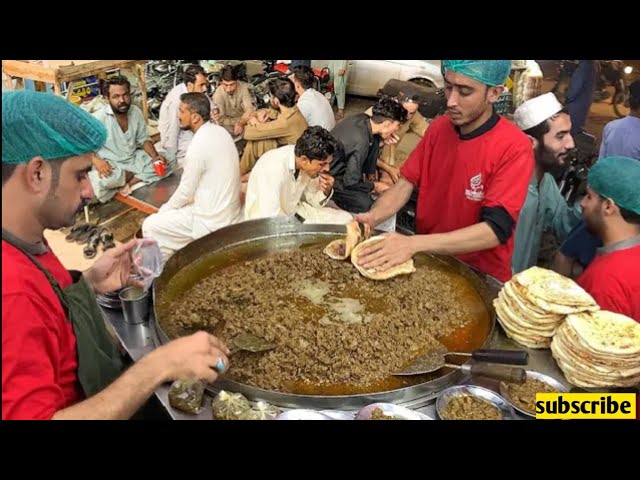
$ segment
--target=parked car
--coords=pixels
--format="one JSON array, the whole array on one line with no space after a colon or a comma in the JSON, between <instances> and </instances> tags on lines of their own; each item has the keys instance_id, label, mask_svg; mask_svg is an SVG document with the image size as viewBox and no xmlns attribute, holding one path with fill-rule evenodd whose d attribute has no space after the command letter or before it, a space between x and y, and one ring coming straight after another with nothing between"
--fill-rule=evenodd
<instances>
[{"instance_id":1,"label":"parked car","mask_svg":"<svg viewBox=\"0 0 640 480\"><path fill-rule=\"evenodd\" d=\"M349 60L349 76L346 90L348 94L371 97L375 97L388 80L395 79L415 82L425 86L440 88L444 87L444 81L441 74L441 60ZM318 69L328 66L329 60L312 60L312 67Z\"/></svg>"}]
</instances>

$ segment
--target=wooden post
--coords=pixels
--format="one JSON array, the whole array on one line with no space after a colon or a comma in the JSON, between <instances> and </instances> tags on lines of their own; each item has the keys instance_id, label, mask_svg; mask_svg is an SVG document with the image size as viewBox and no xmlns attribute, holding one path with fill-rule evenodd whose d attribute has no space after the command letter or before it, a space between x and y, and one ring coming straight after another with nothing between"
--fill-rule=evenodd
<instances>
[{"instance_id":1,"label":"wooden post","mask_svg":"<svg viewBox=\"0 0 640 480\"><path fill-rule=\"evenodd\" d=\"M56 83L53 83L54 93L59 96L61 96L62 95L60 85L58 82L54 82Z\"/></svg>"},{"instance_id":2,"label":"wooden post","mask_svg":"<svg viewBox=\"0 0 640 480\"><path fill-rule=\"evenodd\" d=\"M73 88L75 84L75 81L71 81L69 82L68 83L68 90L66 95L66 99L70 101L71 95L72 97Z\"/></svg>"},{"instance_id":3,"label":"wooden post","mask_svg":"<svg viewBox=\"0 0 640 480\"><path fill-rule=\"evenodd\" d=\"M148 121L149 114L148 109L147 91L146 84L146 77L145 72L144 63L136 63L133 70L138 80L139 86L141 90L143 111L145 121Z\"/></svg>"},{"instance_id":4,"label":"wooden post","mask_svg":"<svg viewBox=\"0 0 640 480\"><path fill-rule=\"evenodd\" d=\"M13 77L9 76L10 75L5 74L5 83L8 89L8 90L12 91L14 90Z\"/></svg>"}]
</instances>

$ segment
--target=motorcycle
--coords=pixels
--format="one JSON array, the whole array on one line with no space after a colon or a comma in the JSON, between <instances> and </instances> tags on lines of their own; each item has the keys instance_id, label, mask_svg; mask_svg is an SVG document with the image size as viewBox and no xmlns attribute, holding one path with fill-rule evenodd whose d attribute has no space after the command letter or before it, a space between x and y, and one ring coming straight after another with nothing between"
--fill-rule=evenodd
<instances>
[{"instance_id":1,"label":"motorcycle","mask_svg":"<svg viewBox=\"0 0 640 480\"><path fill-rule=\"evenodd\" d=\"M268 108L270 104L270 98L268 84L271 79L286 76L290 74L289 66L290 62L281 60L262 60L263 69L263 73L252 76L250 82L256 101L256 106L258 109L263 108ZM314 68L314 88L325 96L331 103L333 99L333 85L330 81L330 71L327 66L319 70Z\"/></svg>"},{"instance_id":2,"label":"motorcycle","mask_svg":"<svg viewBox=\"0 0 640 480\"><path fill-rule=\"evenodd\" d=\"M228 65L232 65L235 69L238 80L245 82L248 82L247 75L247 64L243 61L232 61L226 60L222 61L214 60L210 60L206 61L201 61L201 65L207 73L208 82L209 82L213 92L220 83L222 70Z\"/></svg>"},{"instance_id":3,"label":"motorcycle","mask_svg":"<svg viewBox=\"0 0 640 480\"><path fill-rule=\"evenodd\" d=\"M601 74L600 76L603 86L609 87L613 85L614 91L611 101L615 114L619 117L624 117L630 114L629 95L629 86L627 80L628 76L632 73L633 67L629 66L625 66L623 61L619 60L609 60L605 61L600 61L601 65Z\"/></svg>"},{"instance_id":4,"label":"motorcycle","mask_svg":"<svg viewBox=\"0 0 640 480\"><path fill-rule=\"evenodd\" d=\"M599 71L594 94L594 101L599 102L611 98L611 104L615 114L619 117L625 117L630 113L629 100L629 92L626 78L632 73L633 69L631 66L625 66L623 61L619 60L598 60ZM571 78L578 65L579 60L562 60L558 68L557 75L557 79L552 91L558 98L561 103L566 103L566 96ZM613 87L614 91L612 95L609 87Z\"/></svg>"},{"instance_id":5,"label":"motorcycle","mask_svg":"<svg viewBox=\"0 0 640 480\"><path fill-rule=\"evenodd\" d=\"M147 101L150 119L159 120L160 110L161 105L169 91L182 81L182 75L187 66L199 62L192 60L149 60L145 66L145 71L147 91Z\"/></svg>"},{"instance_id":6,"label":"motorcycle","mask_svg":"<svg viewBox=\"0 0 640 480\"><path fill-rule=\"evenodd\" d=\"M561 194L570 206L577 201L586 193L587 176L590 169L597 160L598 156L598 151L596 137L584 131L582 131L574 136L575 146L574 150L569 154L564 164L558 167L551 172L556 179Z\"/></svg>"}]
</instances>

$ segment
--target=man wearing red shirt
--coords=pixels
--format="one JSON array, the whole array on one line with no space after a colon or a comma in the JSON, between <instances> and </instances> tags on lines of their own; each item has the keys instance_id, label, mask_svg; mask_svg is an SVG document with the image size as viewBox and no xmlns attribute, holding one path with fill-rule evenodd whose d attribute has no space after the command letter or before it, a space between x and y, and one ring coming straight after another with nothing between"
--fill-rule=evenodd
<instances>
[{"instance_id":1,"label":"man wearing red shirt","mask_svg":"<svg viewBox=\"0 0 640 480\"><path fill-rule=\"evenodd\" d=\"M136 245L136 240L107 251L84 273L67 271L49 248L43 237L44 229L58 229L72 224L76 213L94 195L87 175L92 166L91 153L101 147L106 139L106 131L100 123L83 110L60 97L28 91L2 93L2 419L128 419L136 412L162 383L178 379L200 378L212 382L226 368L228 349L216 338L204 332L177 340L153 351L123 373L120 354L108 333L93 293L114 291L131 283L131 251Z\"/></svg>"},{"instance_id":2,"label":"man wearing red shirt","mask_svg":"<svg viewBox=\"0 0 640 480\"><path fill-rule=\"evenodd\" d=\"M402 178L380 198L369 212L356 217L359 222L375 226L395 214L409 199L415 186L418 190L415 236L405 236L395 233L387 234L387 240L362 251L360 255L362 267L384 270L401 263L420 251L456 256L462 261L504 282L510 279L513 248L513 234L520 210L526 198L529 180L533 171L534 159L530 141L517 127L495 113L493 105L504 89L503 85L510 71L510 60L443 60L443 70L445 78L448 114L432 122L423 139L401 169Z\"/></svg>"},{"instance_id":3,"label":"man wearing red shirt","mask_svg":"<svg viewBox=\"0 0 640 480\"><path fill-rule=\"evenodd\" d=\"M609 157L600 159L591 169L588 175L587 193L581 202L586 228L603 242L603 247L598 250L595 258L576 282L593 296L602 309L612 311L633 318L640 323L640 164L638 160L626 157Z\"/></svg>"}]
</instances>

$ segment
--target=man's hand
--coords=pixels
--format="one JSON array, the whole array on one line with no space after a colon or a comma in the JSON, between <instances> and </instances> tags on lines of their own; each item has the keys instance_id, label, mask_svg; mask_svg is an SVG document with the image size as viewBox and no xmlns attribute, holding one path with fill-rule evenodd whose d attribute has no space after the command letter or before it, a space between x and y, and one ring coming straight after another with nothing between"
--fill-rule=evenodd
<instances>
[{"instance_id":1,"label":"man's hand","mask_svg":"<svg viewBox=\"0 0 640 480\"><path fill-rule=\"evenodd\" d=\"M333 189L335 181L334 177L327 173L321 173L319 176L319 180L320 186L325 195L328 196L330 195Z\"/></svg>"},{"instance_id":2,"label":"man's hand","mask_svg":"<svg viewBox=\"0 0 640 480\"><path fill-rule=\"evenodd\" d=\"M343 69L339 69L337 73L338 76L344 76L346 72L346 69L342 68Z\"/></svg>"},{"instance_id":3,"label":"man's hand","mask_svg":"<svg viewBox=\"0 0 640 480\"><path fill-rule=\"evenodd\" d=\"M378 194L381 194L390 188L391 187L387 184L382 182L374 182L374 192Z\"/></svg>"},{"instance_id":4,"label":"man's hand","mask_svg":"<svg viewBox=\"0 0 640 480\"><path fill-rule=\"evenodd\" d=\"M211 111L211 115L212 121L217 123L221 117L220 110L218 109L214 109Z\"/></svg>"},{"instance_id":5,"label":"man's hand","mask_svg":"<svg viewBox=\"0 0 640 480\"><path fill-rule=\"evenodd\" d=\"M163 155L159 154L152 159L152 163L154 163L158 160L160 160L164 163L165 167L167 164L167 160Z\"/></svg>"},{"instance_id":6,"label":"man's hand","mask_svg":"<svg viewBox=\"0 0 640 480\"><path fill-rule=\"evenodd\" d=\"M84 272L83 275L96 293L105 293L114 291L129 286L142 286L142 283L131 278L130 275L135 272L135 267L132 262L131 252L138 244L139 240L133 239L127 243L108 250L95 262L93 266ZM145 243L154 240L141 240Z\"/></svg>"},{"instance_id":7,"label":"man's hand","mask_svg":"<svg viewBox=\"0 0 640 480\"><path fill-rule=\"evenodd\" d=\"M397 183L400 177L400 170L394 166L388 165L385 170L386 172L391 178L394 184Z\"/></svg>"},{"instance_id":8,"label":"man's hand","mask_svg":"<svg viewBox=\"0 0 640 480\"><path fill-rule=\"evenodd\" d=\"M247 123L251 126L256 126L260 123L257 118L258 117L254 116L250 118Z\"/></svg>"},{"instance_id":9,"label":"man's hand","mask_svg":"<svg viewBox=\"0 0 640 480\"><path fill-rule=\"evenodd\" d=\"M94 155L92 161L93 165L99 174L100 177L103 178L111 176L112 172L111 165L106 161L100 158L96 155Z\"/></svg>"},{"instance_id":10,"label":"man's hand","mask_svg":"<svg viewBox=\"0 0 640 480\"><path fill-rule=\"evenodd\" d=\"M255 117L259 123L266 123L268 119L269 113L268 109L261 109L256 113L256 117Z\"/></svg>"},{"instance_id":11,"label":"man's hand","mask_svg":"<svg viewBox=\"0 0 640 480\"><path fill-rule=\"evenodd\" d=\"M371 211L369 212L368 212L356 215L355 220L359 223L367 225L373 230L376 226L376 221L375 217Z\"/></svg>"},{"instance_id":12,"label":"man's hand","mask_svg":"<svg viewBox=\"0 0 640 480\"><path fill-rule=\"evenodd\" d=\"M228 355L231 353L224 343L216 337L203 331L174 340L148 354L147 361L152 361L156 363L163 373L164 381L186 380L195 378L209 382L214 382L219 375L227 371L229 367Z\"/></svg>"},{"instance_id":13,"label":"man's hand","mask_svg":"<svg viewBox=\"0 0 640 480\"><path fill-rule=\"evenodd\" d=\"M414 247L414 237L402 235L397 233L388 233L383 235L386 239L360 251L358 258L358 262L360 266L366 269L375 269L378 271L384 271L392 267L400 264L412 258L416 251ZM360 221L358 216L356 220Z\"/></svg>"},{"instance_id":14,"label":"man's hand","mask_svg":"<svg viewBox=\"0 0 640 480\"><path fill-rule=\"evenodd\" d=\"M244 130L244 127L242 123L241 122L237 122L234 126L234 135L236 135L237 136L242 134Z\"/></svg>"},{"instance_id":15,"label":"man's hand","mask_svg":"<svg viewBox=\"0 0 640 480\"><path fill-rule=\"evenodd\" d=\"M394 134L392 134L387 138L383 140L383 144L386 145L390 145L397 144L399 141L400 140L398 135Z\"/></svg>"}]
</instances>

